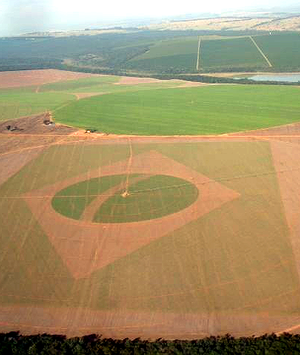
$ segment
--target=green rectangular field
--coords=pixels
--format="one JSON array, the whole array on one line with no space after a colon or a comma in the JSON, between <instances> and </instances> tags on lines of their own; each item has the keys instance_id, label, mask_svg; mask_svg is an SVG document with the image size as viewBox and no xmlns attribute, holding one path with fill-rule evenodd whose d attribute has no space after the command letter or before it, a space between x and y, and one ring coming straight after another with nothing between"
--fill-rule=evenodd
<instances>
[{"instance_id":1,"label":"green rectangular field","mask_svg":"<svg viewBox=\"0 0 300 355\"><path fill-rule=\"evenodd\" d=\"M134 58L126 64L126 67L134 69L134 68L143 70L156 71L164 71L177 70L194 72L196 67L198 44L198 37L187 37L189 38L171 40L167 41L162 41L149 48L149 51L139 56Z\"/></svg>"},{"instance_id":2,"label":"green rectangular field","mask_svg":"<svg viewBox=\"0 0 300 355\"><path fill-rule=\"evenodd\" d=\"M282 71L287 71L300 70L300 37L299 33L287 34L278 34L262 36L255 36L254 38L257 44L258 44L270 61L275 69Z\"/></svg>"},{"instance_id":3,"label":"green rectangular field","mask_svg":"<svg viewBox=\"0 0 300 355\"><path fill-rule=\"evenodd\" d=\"M249 37L242 38L238 38L217 40L204 40L201 42L200 59L200 68L206 70L223 70L232 68L241 69L254 69L252 68L262 69L268 67L268 64L259 52Z\"/></svg>"}]
</instances>

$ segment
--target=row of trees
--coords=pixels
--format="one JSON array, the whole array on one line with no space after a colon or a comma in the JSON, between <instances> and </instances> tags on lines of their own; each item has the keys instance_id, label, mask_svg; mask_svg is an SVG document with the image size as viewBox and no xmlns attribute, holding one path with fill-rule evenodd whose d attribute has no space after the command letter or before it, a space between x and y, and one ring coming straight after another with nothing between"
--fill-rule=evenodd
<instances>
[{"instance_id":1,"label":"row of trees","mask_svg":"<svg viewBox=\"0 0 300 355\"><path fill-rule=\"evenodd\" d=\"M22 336L17 331L5 334L0 334L0 354L5 355L18 354L23 355L28 354L32 355L55 354L63 355L74 354L150 354L224 354L283 354L287 355L300 353L300 335L293 335L286 333L279 336L272 334L259 337L235 338L228 335L221 337L211 337L203 339L190 341L184 340L180 340L168 341L161 339L152 342L139 339L132 340L126 339L122 340L106 339L100 337L94 334L87 336L67 339L64 335L46 335Z\"/></svg>"}]
</instances>

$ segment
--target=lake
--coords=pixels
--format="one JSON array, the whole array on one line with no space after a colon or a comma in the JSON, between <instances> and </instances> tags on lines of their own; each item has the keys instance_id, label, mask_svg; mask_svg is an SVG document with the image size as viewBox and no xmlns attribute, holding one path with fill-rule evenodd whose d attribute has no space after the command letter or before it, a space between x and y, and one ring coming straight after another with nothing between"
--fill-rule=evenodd
<instances>
[{"instance_id":1,"label":"lake","mask_svg":"<svg viewBox=\"0 0 300 355\"><path fill-rule=\"evenodd\" d=\"M250 76L247 78L256 81L269 81L288 82L296 82L300 81L300 74L294 74L290 73L292 74L274 74L258 75Z\"/></svg>"}]
</instances>

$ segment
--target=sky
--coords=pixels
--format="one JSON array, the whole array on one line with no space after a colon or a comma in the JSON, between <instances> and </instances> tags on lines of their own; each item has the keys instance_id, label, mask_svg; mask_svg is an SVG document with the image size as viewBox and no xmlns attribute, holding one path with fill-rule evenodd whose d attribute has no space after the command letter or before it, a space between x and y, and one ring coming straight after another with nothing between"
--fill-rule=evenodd
<instances>
[{"instance_id":1,"label":"sky","mask_svg":"<svg viewBox=\"0 0 300 355\"><path fill-rule=\"evenodd\" d=\"M82 27L99 25L123 19L150 18L158 18L195 13L219 13L224 11L239 10L256 7L261 8L287 5L281 0L245 0L242 2L239 0L211 0L207 2L196 0L175 1L173 0L154 0L148 1L134 0L39 0L0 0L0 36L16 35L24 32L66 29L77 29Z\"/></svg>"}]
</instances>

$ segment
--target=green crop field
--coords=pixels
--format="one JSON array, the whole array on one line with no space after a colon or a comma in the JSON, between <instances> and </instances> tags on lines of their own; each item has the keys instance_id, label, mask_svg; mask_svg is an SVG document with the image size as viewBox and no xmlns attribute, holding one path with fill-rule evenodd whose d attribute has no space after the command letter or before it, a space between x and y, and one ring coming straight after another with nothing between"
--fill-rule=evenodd
<instances>
[{"instance_id":1,"label":"green crop field","mask_svg":"<svg viewBox=\"0 0 300 355\"><path fill-rule=\"evenodd\" d=\"M139 56L135 57L125 65L128 68L138 68L151 71L169 71L173 69L190 71L191 72L195 71L197 59L198 39L197 37L178 39L159 42L153 46L150 47L149 51Z\"/></svg>"},{"instance_id":2,"label":"green crop field","mask_svg":"<svg viewBox=\"0 0 300 355\"><path fill-rule=\"evenodd\" d=\"M67 217L79 220L87 206L93 202L99 194L105 193L114 186L117 190L97 209L92 217L93 222L98 223L110 223L133 222L153 219L179 211L187 207L197 199L198 195L198 191L195 186L182 179L174 177L162 175L150 176L138 174L130 174L128 182L129 186L126 198L122 195L125 189L124 185L127 179L126 175L117 175L91 179L68 187L56 194L52 201L53 208L59 213Z\"/></svg>"},{"instance_id":3,"label":"green crop field","mask_svg":"<svg viewBox=\"0 0 300 355\"><path fill-rule=\"evenodd\" d=\"M91 78L63 81L56 83L46 84L39 86L34 86L5 89L0 89L0 121L21 117L44 112L48 110L55 110L76 100L75 94L80 93L85 94L107 94L119 92L130 92L163 88L177 87L183 83L176 81L165 81L133 85L119 85L120 77L114 76L100 76Z\"/></svg>"},{"instance_id":4,"label":"green crop field","mask_svg":"<svg viewBox=\"0 0 300 355\"><path fill-rule=\"evenodd\" d=\"M136 91L152 89L173 87L178 86L183 83L172 81L165 81L149 83L141 83L134 85L124 85L126 84L119 85L120 77L114 76L105 76L107 77L92 78L67 81L51 84L46 84L41 86L40 89L41 92L53 92L76 93L100 93L98 94L131 91Z\"/></svg>"},{"instance_id":5,"label":"green crop field","mask_svg":"<svg viewBox=\"0 0 300 355\"><path fill-rule=\"evenodd\" d=\"M249 37L242 38L230 39L202 41L201 45L200 68L214 70L229 68L264 68L268 66L266 62L252 42Z\"/></svg>"},{"instance_id":6,"label":"green crop field","mask_svg":"<svg viewBox=\"0 0 300 355\"><path fill-rule=\"evenodd\" d=\"M95 76L95 77L81 79L75 80L63 81L61 82L42 85L40 89L41 92L56 91L80 92L82 89L86 89L91 90L95 87L103 86L106 84L112 84L118 82L120 78L116 76L98 76L100 77Z\"/></svg>"},{"instance_id":7,"label":"green crop field","mask_svg":"<svg viewBox=\"0 0 300 355\"><path fill-rule=\"evenodd\" d=\"M300 115L299 89L291 87L257 86L209 86L193 88L182 88L119 93L88 98L70 104L55 111L54 116L58 122L83 128L92 127L102 132L122 134L162 135L191 134L218 134L238 131L251 130L286 124L299 121Z\"/></svg>"},{"instance_id":8,"label":"green crop field","mask_svg":"<svg viewBox=\"0 0 300 355\"><path fill-rule=\"evenodd\" d=\"M76 99L75 96L65 93L41 93L27 92L27 90L20 90L6 90L0 91L0 121L21 117L56 109L62 105L67 104Z\"/></svg>"},{"instance_id":9,"label":"green crop field","mask_svg":"<svg viewBox=\"0 0 300 355\"><path fill-rule=\"evenodd\" d=\"M281 34L261 36L255 36L254 38L256 42L260 47L268 58L272 64L274 68L281 71L285 71L300 70L300 34L296 34Z\"/></svg>"}]
</instances>

